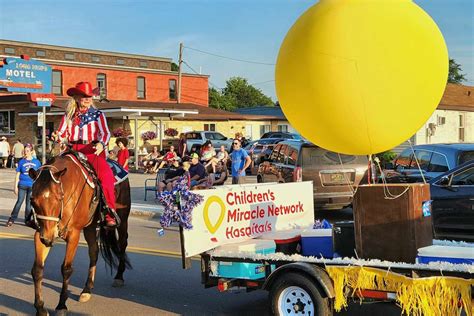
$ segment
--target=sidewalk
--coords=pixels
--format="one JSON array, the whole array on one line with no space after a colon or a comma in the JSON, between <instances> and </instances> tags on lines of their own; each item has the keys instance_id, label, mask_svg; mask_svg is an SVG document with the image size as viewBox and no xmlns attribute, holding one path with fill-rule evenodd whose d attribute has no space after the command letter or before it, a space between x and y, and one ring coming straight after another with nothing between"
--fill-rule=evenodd
<instances>
[{"instance_id":1,"label":"sidewalk","mask_svg":"<svg viewBox=\"0 0 474 316\"><path fill-rule=\"evenodd\" d=\"M129 177L131 188L131 195L132 199L131 214L141 216L152 216L157 213L160 214L163 209L163 207L155 202L152 191L148 193L148 201L144 201L144 183L146 178L153 178L153 176L144 174L130 173ZM13 191L14 180L15 178L15 173L14 169L0 169L0 209L12 210L17 198ZM20 215L24 213L21 209Z\"/></svg>"}]
</instances>

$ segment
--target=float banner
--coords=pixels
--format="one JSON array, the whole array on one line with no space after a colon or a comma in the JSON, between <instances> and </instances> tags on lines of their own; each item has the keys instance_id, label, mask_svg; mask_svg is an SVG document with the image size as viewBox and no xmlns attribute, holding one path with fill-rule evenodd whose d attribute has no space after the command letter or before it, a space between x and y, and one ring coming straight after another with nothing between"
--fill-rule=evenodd
<instances>
[{"instance_id":1,"label":"float banner","mask_svg":"<svg viewBox=\"0 0 474 316\"><path fill-rule=\"evenodd\" d=\"M232 186L227 186L216 189L197 192L204 197L204 201L193 210L192 219L193 228L189 230L184 230L185 256L190 257L204 252L221 245L239 242L257 237L265 233L296 228L311 227L314 223L313 182L298 182L285 184L267 184Z\"/></svg>"}]
</instances>

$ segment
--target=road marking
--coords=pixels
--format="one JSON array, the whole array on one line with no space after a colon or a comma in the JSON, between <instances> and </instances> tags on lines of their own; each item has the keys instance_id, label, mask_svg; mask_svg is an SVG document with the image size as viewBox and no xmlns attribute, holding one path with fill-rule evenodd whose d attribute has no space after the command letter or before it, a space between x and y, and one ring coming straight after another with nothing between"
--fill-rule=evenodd
<instances>
[{"instance_id":1,"label":"road marking","mask_svg":"<svg viewBox=\"0 0 474 316\"><path fill-rule=\"evenodd\" d=\"M162 250L158 250L149 248L145 248L130 246L127 247L127 252L141 254L166 257L175 258L181 258L181 253L177 252ZM33 241L34 237L30 235L12 233L8 233L0 232L0 238L10 239L14 239L29 240ZM79 241L79 246L83 247L87 247L87 243L83 241ZM195 256L190 259L198 261L201 258ZM59 240L59 243L64 244L66 243L62 240Z\"/></svg>"}]
</instances>

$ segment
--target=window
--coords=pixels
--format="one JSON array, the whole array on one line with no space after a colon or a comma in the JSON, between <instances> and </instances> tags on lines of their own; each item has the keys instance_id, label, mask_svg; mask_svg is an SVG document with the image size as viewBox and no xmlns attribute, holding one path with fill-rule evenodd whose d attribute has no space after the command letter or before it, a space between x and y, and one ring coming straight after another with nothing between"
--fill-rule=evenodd
<instances>
[{"instance_id":1,"label":"window","mask_svg":"<svg viewBox=\"0 0 474 316\"><path fill-rule=\"evenodd\" d=\"M446 122L446 117L442 116L438 116L437 119L437 125L440 126L445 124Z\"/></svg>"},{"instance_id":2,"label":"window","mask_svg":"<svg viewBox=\"0 0 474 316\"><path fill-rule=\"evenodd\" d=\"M295 148L291 146L289 146L288 153L288 164L294 166L296 166L298 157L298 150Z\"/></svg>"},{"instance_id":3,"label":"window","mask_svg":"<svg viewBox=\"0 0 474 316\"><path fill-rule=\"evenodd\" d=\"M226 139L228 138L223 135L217 132L216 133L212 133L214 134L213 136L215 140L228 140ZM210 124L213 125L215 124Z\"/></svg>"},{"instance_id":4,"label":"window","mask_svg":"<svg viewBox=\"0 0 474 316\"><path fill-rule=\"evenodd\" d=\"M65 53L65 59L68 60L73 60L75 59L75 55L72 53Z\"/></svg>"},{"instance_id":5,"label":"window","mask_svg":"<svg viewBox=\"0 0 474 316\"><path fill-rule=\"evenodd\" d=\"M4 52L7 54L15 54L15 49L10 47L5 47Z\"/></svg>"},{"instance_id":6,"label":"window","mask_svg":"<svg viewBox=\"0 0 474 316\"><path fill-rule=\"evenodd\" d=\"M201 134L199 133L187 133L186 136L187 139L202 139Z\"/></svg>"},{"instance_id":7,"label":"window","mask_svg":"<svg viewBox=\"0 0 474 316\"><path fill-rule=\"evenodd\" d=\"M36 56L39 57L44 57L46 56L46 52L43 50L37 50L36 52Z\"/></svg>"},{"instance_id":8,"label":"window","mask_svg":"<svg viewBox=\"0 0 474 316\"><path fill-rule=\"evenodd\" d=\"M139 66L143 68L147 68L148 66L148 62L146 61L140 61L139 64Z\"/></svg>"},{"instance_id":9,"label":"window","mask_svg":"<svg viewBox=\"0 0 474 316\"><path fill-rule=\"evenodd\" d=\"M277 160L279 152L282 146L283 145L277 145L274 149L270 156L270 160L274 162Z\"/></svg>"},{"instance_id":10,"label":"window","mask_svg":"<svg viewBox=\"0 0 474 316\"><path fill-rule=\"evenodd\" d=\"M270 131L271 127L270 125L261 125L260 128L260 136Z\"/></svg>"},{"instance_id":11,"label":"window","mask_svg":"<svg viewBox=\"0 0 474 316\"><path fill-rule=\"evenodd\" d=\"M172 100L177 100L176 85L176 80L172 79L170 80L169 81L169 99Z\"/></svg>"},{"instance_id":12,"label":"window","mask_svg":"<svg viewBox=\"0 0 474 316\"><path fill-rule=\"evenodd\" d=\"M217 130L215 128L215 124L204 124L204 131L213 131Z\"/></svg>"},{"instance_id":13,"label":"window","mask_svg":"<svg viewBox=\"0 0 474 316\"><path fill-rule=\"evenodd\" d=\"M445 172L449 170L449 168L447 160L445 156L441 154L437 153L433 153L430 164L428 170L428 172Z\"/></svg>"},{"instance_id":14,"label":"window","mask_svg":"<svg viewBox=\"0 0 474 316\"><path fill-rule=\"evenodd\" d=\"M280 149L279 155L277 159L274 161L276 162L284 164L286 161L286 154L288 145L282 145Z\"/></svg>"},{"instance_id":15,"label":"window","mask_svg":"<svg viewBox=\"0 0 474 316\"><path fill-rule=\"evenodd\" d=\"M117 59L116 61L117 65L125 65L125 60L121 59Z\"/></svg>"},{"instance_id":16,"label":"window","mask_svg":"<svg viewBox=\"0 0 474 316\"><path fill-rule=\"evenodd\" d=\"M420 170L421 169L425 171L428 171L428 167L430 163L431 157L433 153L428 151L420 150L416 150L415 152L416 154L416 158L418 159L412 159L410 167L410 169L418 169L418 165L419 163Z\"/></svg>"},{"instance_id":17,"label":"window","mask_svg":"<svg viewBox=\"0 0 474 316\"><path fill-rule=\"evenodd\" d=\"M462 113L460 114L459 115L459 142L464 142L465 138L465 115L466 114Z\"/></svg>"},{"instance_id":18,"label":"window","mask_svg":"<svg viewBox=\"0 0 474 316\"><path fill-rule=\"evenodd\" d=\"M452 179L451 184L452 185L474 185L474 168L470 168L468 169L463 171L458 174L455 174Z\"/></svg>"},{"instance_id":19,"label":"window","mask_svg":"<svg viewBox=\"0 0 474 316\"><path fill-rule=\"evenodd\" d=\"M0 134L14 134L15 132L15 112L13 111L3 110L5 111L0 111Z\"/></svg>"},{"instance_id":20,"label":"window","mask_svg":"<svg viewBox=\"0 0 474 316\"><path fill-rule=\"evenodd\" d=\"M412 151L409 147L409 149L404 150L400 156L397 159L394 164L395 170L399 171L410 168L409 167L412 159Z\"/></svg>"},{"instance_id":21,"label":"window","mask_svg":"<svg viewBox=\"0 0 474 316\"><path fill-rule=\"evenodd\" d=\"M468 161L473 160L474 160L474 151L464 151L466 152L461 152L459 156L459 164L462 164Z\"/></svg>"},{"instance_id":22,"label":"window","mask_svg":"<svg viewBox=\"0 0 474 316\"><path fill-rule=\"evenodd\" d=\"M37 122L33 123L33 130L36 131L36 136L35 134L36 142L35 146L40 147L42 146L42 127L38 127L37 124ZM46 122L46 137L49 138L51 137L52 132L54 132L55 131L54 126L54 122Z\"/></svg>"},{"instance_id":23,"label":"window","mask_svg":"<svg viewBox=\"0 0 474 316\"><path fill-rule=\"evenodd\" d=\"M288 132L288 125L278 125L278 131L281 132Z\"/></svg>"},{"instance_id":24,"label":"window","mask_svg":"<svg viewBox=\"0 0 474 316\"><path fill-rule=\"evenodd\" d=\"M107 74L100 73L98 74L97 75L97 87L99 88L100 98L106 98L107 94L106 75Z\"/></svg>"},{"instance_id":25,"label":"window","mask_svg":"<svg viewBox=\"0 0 474 316\"><path fill-rule=\"evenodd\" d=\"M100 57L98 56L91 56L91 61L94 63L99 63L100 61Z\"/></svg>"},{"instance_id":26,"label":"window","mask_svg":"<svg viewBox=\"0 0 474 316\"><path fill-rule=\"evenodd\" d=\"M145 83L145 78L143 77L137 77L137 98L140 99L144 99L146 98Z\"/></svg>"},{"instance_id":27,"label":"window","mask_svg":"<svg viewBox=\"0 0 474 316\"><path fill-rule=\"evenodd\" d=\"M56 95L62 95L62 72L58 70L53 70L52 73L52 92Z\"/></svg>"}]
</instances>

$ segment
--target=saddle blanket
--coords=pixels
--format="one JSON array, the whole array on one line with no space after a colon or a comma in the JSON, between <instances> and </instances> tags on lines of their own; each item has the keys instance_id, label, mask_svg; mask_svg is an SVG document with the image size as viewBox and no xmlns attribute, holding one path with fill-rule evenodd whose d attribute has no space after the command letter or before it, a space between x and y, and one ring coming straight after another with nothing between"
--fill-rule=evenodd
<instances>
[{"instance_id":1,"label":"saddle blanket","mask_svg":"<svg viewBox=\"0 0 474 316\"><path fill-rule=\"evenodd\" d=\"M114 175L115 181L114 185L118 185L119 184L128 178L128 172L121 166L115 161L110 159L106 159L108 164L112 170ZM85 167L82 162L77 159L77 157L71 154L67 154L67 158L68 157L75 163L80 167L83 174L88 183L91 187L95 187L92 176L90 175L88 171ZM86 161L85 155L84 157L81 157ZM83 155L80 152L79 155Z\"/></svg>"}]
</instances>

